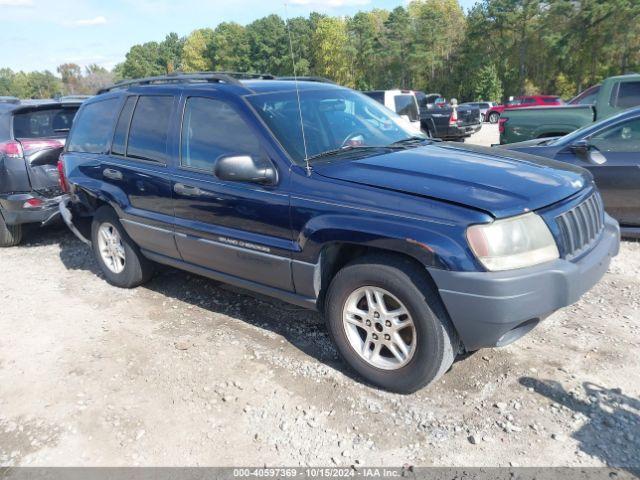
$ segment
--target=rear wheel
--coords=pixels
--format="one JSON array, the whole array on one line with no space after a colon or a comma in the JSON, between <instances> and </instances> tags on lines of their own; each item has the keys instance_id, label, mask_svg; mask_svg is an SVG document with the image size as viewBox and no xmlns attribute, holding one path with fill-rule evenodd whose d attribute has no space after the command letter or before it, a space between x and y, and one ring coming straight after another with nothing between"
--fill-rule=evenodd
<instances>
[{"instance_id":1,"label":"rear wheel","mask_svg":"<svg viewBox=\"0 0 640 480\"><path fill-rule=\"evenodd\" d=\"M22 225L7 225L1 212L0 213L0 247L12 247L17 245L21 242L23 230L22 229Z\"/></svg>"},{"instance_id":2,"label":"rear wheel","mask_svg":"<svg viewBox=\"0 0 640 480\"><path fill-rule=\"evenodd\" d=\"M102 207L95 213L92 225L92 247L97 261L107 281L115 286L123 288L134 288L148 281L153 274L153 264L141 254L140 250L127 234L114 211L109 207Z\"/></svg>"},{"instance_id":3,"label":"rear wheel","mask_svg":"<svg viewBox=\"0 0 640 480\"><path fill-rule=\"evenodd\" d=\"M425 273L415 266L410 260L392 256L371 256L358 260L342 269L336 276L330 286L325 310L330 333L342 357L354 370L371 383L388 390L401 393L411 393L435 381L450 368L458 351L459 342L439 298L426 280Z\"/></svg>"},{"instance_id":4,"label":"rear wheel","mask_svg":"<svg viewBox=\"0 0 640 480\"><path fill-rule=\"evenodd\" d=\"M489 121L491 124L495 124L499 122L500 114L496 112L492 112L489 116Z\"/></svg>"}]
</instances>

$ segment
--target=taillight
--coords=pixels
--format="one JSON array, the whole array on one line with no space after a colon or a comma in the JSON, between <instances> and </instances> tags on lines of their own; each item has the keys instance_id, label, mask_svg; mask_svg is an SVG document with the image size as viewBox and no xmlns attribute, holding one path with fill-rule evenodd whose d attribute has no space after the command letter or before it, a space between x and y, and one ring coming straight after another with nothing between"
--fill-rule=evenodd
<instances>
[{"instance_id":1,"label":"taillight","mask_svg":"<svg viewBox=\"0 0 640 480\"><path fill-rule=\"evenodd\" d=\"M449 124L453 126L453 125L457 125L458 119L457 109L453 109L452 113L449 120Z\"/></svg>"},{"instance_id":2,"label":"taillight","mask_svg":"<svg viewBox=\"0 0 640 480\"><path fill-rule=\"evenodd\" d=\"M20 142L14 141L9 141L5 142L0 142L0 153L8 157L14 158L18 158L23 156L23 151Z\"/></svg>"},{"instance_id":3,"label":"taillight","mask_svg":"<svg viewBox=\"0 0 640 480\"><path fill-rule=\"evenodd\" d=\"M499 120L499 133L504 133L505 131L505 125L509 119L505 117L501 117Z\"/></svg>"},{"instance_id":4,"label":"taillight","mask_svg":"<svg viewBox=\"0 0 640 480\"><path fill-rule=\"evenodd\" d=\"M41 199L36 198L32 198L28 200L23 204L23 208L28 209L41 207L44 203Z\"/></svg>"},{"instance_id":5,"label":"taillight","mask_svg":"<svg viewBox=\"0 0 640 480\"><path fill-rule=\"evenodd\" d=\"M60 158L57 164L57 168L59 176L59 183L61 190L65 193L69 193L69 186L66 177L64 168L64 164L62 158Z\"/></svg>"},{"instance_id":6,"label":"taillight","mask_svg":"<svg viewBox=\"0 0 640 480\"><path fill-rule=\"evenodd\" d=\"M25 156L27 156L41 150L55 149L64 147L64 140L54 139L26 139L20 141L22 148L24 152Z\"/></svg>"}]
</instances>

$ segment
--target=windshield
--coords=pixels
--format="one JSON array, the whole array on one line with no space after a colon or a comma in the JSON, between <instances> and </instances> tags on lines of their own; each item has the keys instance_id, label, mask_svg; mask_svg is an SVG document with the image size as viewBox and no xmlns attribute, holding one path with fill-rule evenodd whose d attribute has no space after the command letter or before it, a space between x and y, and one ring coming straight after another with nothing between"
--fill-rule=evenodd
<instances>
[{"instance_id":1,"label":"windshield","mask_svg":"<svg viewBox=\"0 0 640 480\"><path fill-rule=\"evenodd\" d=\"M365 95L350 90L337 88L311 91L300 91L300 110L296 91L279 92L253 95L246 97L294 161L300 164L305 163L305 150L301 125L301 113L304 126L304 137L306 141L306 158L315 157L340 149L351 149L369 147L385 147L401 141L417 137L427 139L425 135L417 133L401 118L391 111Z\"/></svg>"}]
</instances>

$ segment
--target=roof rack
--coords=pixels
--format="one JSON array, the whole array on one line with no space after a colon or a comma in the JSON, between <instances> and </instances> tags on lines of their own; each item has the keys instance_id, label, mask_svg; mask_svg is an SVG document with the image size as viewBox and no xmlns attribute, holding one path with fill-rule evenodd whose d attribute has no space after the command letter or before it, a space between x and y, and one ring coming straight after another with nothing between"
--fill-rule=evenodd
<instances>
[{"instance_id":1,"label":"roof rack","mask_svg":"<svg viewBox=\"0 0 640 480\"><path fill-rule=\"evenodd\" d=\"M330 84L337 85L337 83L327 78L318 76L300 76L296 77L292 76L283 76L281 77L277 77L277 80L286 81L301 81L321 83L325 83Z\"/></svg>"},{"instance_id":2,"label":"roof rack","mask_svg":"<svg viewBox=\"0 0 640 480\"><path fill-rule=\"evenodd\" d=\"M113 85L99 90L98 95L112 91L127 88L133 86L137 86L157 84L184 83L224 83L232 85L241 85L240 79L271 79L276 78L271 75L265 74L257 74L233 72L193 72L187 73L179 72L175 72L166 75L149 77L119 82Z\"/></svg>"}]
</instances>

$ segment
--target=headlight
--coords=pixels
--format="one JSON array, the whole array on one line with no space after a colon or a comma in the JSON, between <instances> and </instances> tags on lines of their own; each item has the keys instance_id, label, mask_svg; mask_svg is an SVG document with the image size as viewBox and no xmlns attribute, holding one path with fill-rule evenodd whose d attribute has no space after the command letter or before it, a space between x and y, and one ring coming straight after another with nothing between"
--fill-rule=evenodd
<instances>
[{"instance_id":1,"label":"headlight","mask_svg":"<svg viewBox=\"0 0 640 480\"><path fill-rule=\"evenodd\" d=\"M467 229L467 240L473 252L488 271L501 271L527 267L558 259L559 253L556 243L549 229L541 217L533 213L497 221L490 224L473 225Z\"/></svg>"}]
</instances>

